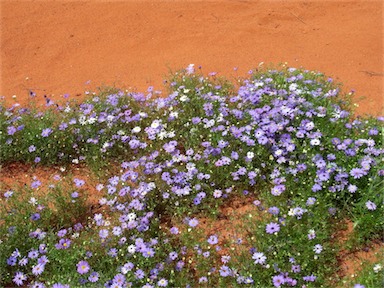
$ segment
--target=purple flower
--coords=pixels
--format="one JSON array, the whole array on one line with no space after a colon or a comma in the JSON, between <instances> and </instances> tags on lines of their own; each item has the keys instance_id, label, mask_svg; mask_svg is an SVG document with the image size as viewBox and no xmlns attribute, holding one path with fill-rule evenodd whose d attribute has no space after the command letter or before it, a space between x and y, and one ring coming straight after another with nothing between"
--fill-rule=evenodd
<instances>
[{"instance_id":1,"label":"purple flower","mask_svg":"<svg viewBox=\"0 0 384 288\"><path fill-rule=\"evenodd\" d=\"M34 259L38 257L39 253L37 250L32 250L28 253L28 257L31 259Z\"/></svg>"},{"instance_id":2,"label":"purple flower","mask_svg":"<svg viewBox=\"0 0 384 288\"><path fill-rule=\"evenodd\" d=\"M365 286L361 284L358 283L354 285L353 288L365 288Z\"/></svg>"},{"instance_id":3,"label":"purple flower","mask_svg":"<svg viewBox=\"0 0 384 288\"><path fill-rule=\"evenodd\" d=\"M56 283L52 285L52 288L70 288L70 286L66 284Z\"/></svg>"},{"instance_id":4,"label":"purple flower","mask_svg":"<svg viewBox=\"0 0 384 288\"><path fill-rule=\"evenodd\" d=\"M47 256L44 255L40 257L40 259L39 257L37 261L39 264L46 265L49 261L47 257Z\"/></svg>"},{"instance_id":5,"label":"purple flower","mask_svg":"<svg viewBox=\"0 0 384 288\"><path fill-rule=\"evenodd\" d=\"M29 261L28 258L24 257L21 259L20 259L18 264L21 266L26 266L27 265Z\"/></svg>"},{"instance_id":6,"label":"purple flower","mask_svg":"<svg viewBox=\"0 0 384 288\"><path fill-rule=\"evenodd\" d=\"M32 269L32 273L37 276L38 275L42 274L45 268L45 265L39 263L39 264L33 266Z\"/></svg>"},{"instance_id":7,"label":"purple flower","mask_svg":"<svg viewBox=\"0 0 384 288\"><path fill-rule=\"evenodd\" d=\"M102 239L104 239L108 237L109 233L110 232L106 229L101 229L99 232L99 237Z\"/></svg>"},{"instance_id":8,"label":"purple flower","mask_svg":"<svg viewBox=\"0 0 384 288\"><path fill-rule=\"evenodd\" d=\"M174 260L176 260L178 256L177 252L173 251L174 252L170 252L169 255L169 259Z\"/></svg>"},{"instance_id":9,"label":"purple flower","mask_svg":"<svg viewBox=\"0 0 384 288\"><path fill-rule=\"evenodd\" d=\"M280 225L276 223L270 222L272 223L267 224L266 229L266 233L271 234L276 233L280 231Z\"/></svg>"},{"instance_id":10,"label":"purple flower","mask_svg":"<svg viewBox=\"0 0 384 288\"><path fill-rule=\"evenodd\" d=\"M12 256L8 258L7 261L7 265L11 266L15 266L17 262L17 258Z\"/></svg>"},{"instance_id":11,"label":"purple flower","mask_svg":"<svg viewBox=\"0 0 384 288\"><path fill-rule=\"evenodd\" d=\"M137 270L136 270L134 274L137 280L138 279L143 279L145 276L145 274L143 270L139 269Z\"/></svg>"},{"instance_id":12,"label":"purple flower","mask_svg":"<svg viewBox=\"0 0 384 288\"><path fill-rule=\"evenodd\" d=\"M122 287L126 280L126 278L123 274L119 273L113 278L113 283L117 284L121 287Z\"/></svg>"},{"instance_id":13,"label":"purple flower","mask_svg":"<svg viewBox=\"0 0 384 288\"><path fill-rule=\"evenodd\" d=\"M41 136L43 137L47 137L52 133L52 129L50 128L46 128L42 130Z\"/></svg>"},{"instance_id":14,"label":"purple flower","mask_svg":"<svg viewBox=\"0 0 384 288\"><path fill-rule=\"evenodd\" d=\"M8 136L9 135L14 135L16 133L17 129L13 126L9 126L7 129Z\"/></svg>"},{"instance_id":15,"label":"purple flower","mask_svg":"<svg viewBox=\"0 0 384 288\"><path fill-rule=\"evenodd\" d=\"M13 191L11 190L9 190L4 193L4 197L8 199L9 198L13 195Z\"/></svg>"},{"instance_id":16,"label":"purple flower","mask_svg":"<svg viewBox=\"0 0 384 288\"><path fill-rule=\"evenodd\" d=\"M41 181L37 180L31 183L31 188L34 189L39 188L37 187L41 186Z\"/></svg>"},{"instance_id":17,"label":"purple flower","mask_svg":"<svg viewBox=\"0 0 384 288\"><path fill-rule=\"evenodd\" d=\"M153 248L145 248L144 250L143 248L142 254L145 258L149 258L154 256L155 252Z\"/></svg>"},{"instance_id":18,"label":"purple flower","mask_svg":"<svg viewBox=\"0 0 384 288\"><path fill-rule=\"evenodd\" d=\"M312 197L309 197L306 202L306 203L307 206L311 206L315 204L316 202L316 198Z\"/></svg>"},{"instance_id":19,"label":"purple flower","mask_svg":"<svg viewBox=\"0 0 384 288\"><path fill-rule=\"evenodd\" d=\"M36 151L36 147L33 145L31 145L31 147L30 145L28 149L31 154L33 152Z\"/></svg>"},{"instance_id":20,"label":"purple flower","mask_svg":"<svg viewBox=\"0 0 384 288\"><path fill-rule=\"evenodd\" d=\"M219 271L220 275L220 276L225 277L231 276L232 275L232 271L228 266L222 265L224 266L221 266Z\"/></svg>"},{"instance_id":21,"label":"purple flower","mask_svg":"<svg viewBox=\"0 0 384 288\"><path fill-rule=\"evenodd\" d=\"M355 179L358 179L364 176L367 173L362 169L358 168L354 168L350 171L350 175Z\"/></svg>"},{"instance_id":22,"label":"purple flower","mask_svg":"<svg viewBox=\"0 0 384 288\"><path fill-rule=\"evenodd\" d=\"M372 211L376 210L377 207L375 203L369 200L365 203L365 205L367 208L367 209Z\"/></svg>"},{"instance_id":23,"label":"purple flower","mask_svg":"<svg viewBox=\"0 0 384 288\"><path fill-rule=\"evenodd\" d=\"M272 188L271 193L272 195L277 196L281 195L285 190L286 189L285 185L280 184L282 185L277 185Z\"/></svg>"},{"instance_id":24,"label":"purple flower","mask_svg":"<svg viewBox=\"0 0 384 288\"><path fill-rule=\"evenodd\" d=\"M292 265L292 268L291 269L293 273L299 273L301 270L301 266L299 265Z\"/></svg>"},{"instance_id":25,"label":"purple flower","mask_svg":"<svg viewBox=\"0 0 384 288\"><path fill-rule=\"evenodd\" d=\"M57 236L61 238L62 237L66 235L67 234L67 230L66 229L62 229L57 232Z\"/></svg>"},{"instance_id":26,"label":"purple flower","mask_svg":"<svg viewBox=\"0 0 384 288\"><path fill-rule=\"evenodd\" d=\"M272 279L274 287L279 287L285 283L285 279L283 275L276 275L272 277Z\"/></svg>"},{"instance_id":27,"label":"purple flower","mask_svg":"<svg viewBox=\"0 0 384 288\"><path fill-rule=\"evenodd\" d=\"M208 282L208 278L204 276L200 277L198 282L201 283L207 283Z\"/></svg>"},{"instance_id":28,"label":"purple flower","mask_svg":"<svg viewBox=\"0 0 384 288\"><path fill-rule=\"evenodd\" d=\"M317 277L313 275L308 275L310 276L304 276L303 279L304 281L309 282L314 282L315 281Z\"/></svg>"},{"instance_id":29,"label":"purple flower","mask_svg":"<svg viewBox=\"0 0 384 288\"><path fill-rule=\"evenodd\" d=\"M179 229L177 227L173 227L170 229L170 233L175 235L178 234L179 234Z\"/></svg>"},{"instance_id":30,"label":"purple flower","mask_svg":"<svg viewBox=\"0 0 384 288\"><path fill-rule=\"evenodd\" d=\"M220 198L222 195L222 191L217 189L215 189L215 191L213 193L214 198Z\"/></svg>"},{"instance_id":31,"label":"purple flower","mask_svg":"<svg viewBox=\"0 0 384 288\"><path fill-rule=\"evenodd\" d=\"M85 274L89 272L90 268L90 267L87 261L82 260L81 262L80 260L76 266L77 266L77 272L80 274Z\"/></svg>"},{"instance_id":32,"label":"purple flower","mask_svg":"<svg viewBox=\"0 0 384 288\"><path fill-rule=\"evenodd\" d=\"M71 244L71 240L69 239L61 239L60 238L59 243L55 244L56 249L60 249L59 250L63 249L67 249L69 248Z\"/></svg>"},{"instance_id":33,"label":"purple flower","mask_svg":"<svg viewBox=\"0 0 384 288\"><path fill-rule=\"evenodd\" d=\"M212 245L214 245L218 243L218 237L216 235L212 235L208 238L207 242Z\"/></svg>"},{"instance_id":34,"label":"purple flower","mask_svg":"<svg viewBox=\"0 0 384 288\"><path fill-rule=\"evenodd\" d=\"M76 186L79 187L83 186L85 183L85 182L86 181L76 178L73 180Z\"/></svg>"},{"instance_id":35,"label":"purple flower","mask_svg":"<svg viewBox=\"0 0 384 288\"><path fill-rule=\"evenodd\" d=\"M92 272L88 278L89 281L93 283L97 282L99 279L99 274L96 272Z\"/></svg>"},{"instance_id":36,"label":"purple flower","mask_svg":"<svg viewBox=\"0 0 384 288\"><path fill-rule=\"evenodd\" d=\"M279 209L278 207L272 206L274 207L270 207L268 210L269 213L273 215L278 215L280 210Z\"/></svg>"},{"instance_id":37,"label":"purple flower","mask_svg":"<svg viewBox=\"0 0 384 288\"><path fill-rule=\"evenodd\" d=\"M26 279L27 281L27 276L21 272L16 272L15 277L14 275L13 281L17 286L21 286Z\"/></svg>"},{"instance_id":38,"label":"purple flower","mask_svg":"<svg viewBox=\"0 0 384 288\"><path fill-rule=\"evenodd\" d=\"M36 213L32 214L30 218L32 221L36 221L40 219L40 214L39 213Z\"/></svg>"},{"instance_id":39,"label":"purple flower","mask_svg":"<svg viewBox=\"0 0 384 288\"><path fill-rule=\"evenodd\" d=\"M193 218L188 220L188 225L191 227L195 227L197 226L199 222L196 218Z\"/></svg>"}]
</instances>

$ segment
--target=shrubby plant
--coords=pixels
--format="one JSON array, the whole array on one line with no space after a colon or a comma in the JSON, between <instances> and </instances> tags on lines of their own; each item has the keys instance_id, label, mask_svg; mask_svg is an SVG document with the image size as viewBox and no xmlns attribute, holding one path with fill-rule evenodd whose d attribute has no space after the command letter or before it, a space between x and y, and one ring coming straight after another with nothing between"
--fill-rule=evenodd
<instances>
[{"instance_id":1,"label":"shrubby plant","mask_svg":"<svg viewBox=\"0 0 384 288\"><path fill-rule=\"evenodd\" d=\"M248 285L252 287L328 287L338 282L336 275L339 246L334 237L344 220L354 221L354 230L350 240L353 247L381 237L383 224L383 117L354 117L350 95L342 95L337 85L320 73L292 68L249 71L250 76L235 85L211 72L207 77L196 71L193 64L171 76L168 95L164 96L149 88L146 94L109 90L82 103L68 102L54 106L50 101L46 110L1 106L1 156L4 165L12 161L40 164L73 164L86 163L103 174L95 188L104 195L98 200L99 209L90 209L78 186L82 184L81 179L74 180L73 189L50 188L48 195L52 196L40 211L26 199L39 183L35 182L25 191L18 188L2 192L3 209L1 213L2 251L1 260L1 283L37 287L94 286L117 287L234 287ZM212 232L206 223L227 219L223 207L229 207L240 198L251 207L250 211L224 223L229 226L240 220L242 224L229 235L221 227ZM102 170L113 165L115 169Z\"/></svg>"}]
</instances>

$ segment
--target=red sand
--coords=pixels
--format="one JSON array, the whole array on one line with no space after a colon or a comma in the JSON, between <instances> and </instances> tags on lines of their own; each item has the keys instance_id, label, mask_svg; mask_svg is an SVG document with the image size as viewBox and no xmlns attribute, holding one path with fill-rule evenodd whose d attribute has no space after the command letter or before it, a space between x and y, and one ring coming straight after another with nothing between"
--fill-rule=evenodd
<instances>
[{"instance_id":1,"label":"red sand","mask_svg":"<svg viewBox=\"0 0 384 288\"><path fill-rule=\"evenodd\" d=\"M11 95L17 95L17 101L23 104L28 100L28 89L34 90L41 96L54 94L53 98L66 93L75 95L104 84L122 87L134 87L142 91L152 84L157 89L162 89L162 81L169 71L186 67L190 63L203 66L205 72L215 71L226 76L234 75L233 67L238 66L240 75L262 62L275 64L288 62L288 66L317 70L325 73L344 83L345 90L356 89L356 95L368 97L362 104L358 112L382 113L383 103L383 1L210 1L204 2L186 1L20 1L1 1L1 81L0 94L11 100ZM92 80L90 87L84 84L87 80Z\"/></svg>"}]
</instances>

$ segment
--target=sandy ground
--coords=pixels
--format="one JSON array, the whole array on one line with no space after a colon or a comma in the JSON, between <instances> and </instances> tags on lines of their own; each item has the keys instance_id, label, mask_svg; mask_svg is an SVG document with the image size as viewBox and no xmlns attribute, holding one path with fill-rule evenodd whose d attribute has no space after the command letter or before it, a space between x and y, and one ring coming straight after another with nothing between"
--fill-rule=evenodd
<instances>
[{"instance_id":1,"label":"sandy ground","mask_svg":"<svg viewBox=\"0 0 384 288\"><path fill-rule=\"evenodd\" d=\"M44 93L55 99L66 93L78 98L86 90L95 88L104 84L126 88L133 87L142 91L152 84L157 89L163 89L162 81L171 69L175 71L192 63L203 66L203 71L208 73L214 71L228 77L245 75L248 70L255 67L261 62L277 64L287 62L289 66L317 70L325 73L344 83L345 91L356 90L356 95L368 97L360 104L359 113L383 114L383 1L209 1L203 2L187 1L33 1L1 0L1 71L0 94L13 103L12 96L17 95L16 100L24 105L28 100L28 90L32 88L43 100ZM239 67L237 74L233 72L233 67ZM92 84L85 84L90 79Z\"/></svg>"}]
</instances>

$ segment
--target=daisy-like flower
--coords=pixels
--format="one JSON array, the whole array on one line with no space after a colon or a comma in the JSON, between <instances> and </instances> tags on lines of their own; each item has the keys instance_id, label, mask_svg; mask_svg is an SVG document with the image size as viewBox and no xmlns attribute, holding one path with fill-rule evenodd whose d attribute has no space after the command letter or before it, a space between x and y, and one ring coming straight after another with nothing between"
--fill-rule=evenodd
<instances>
[{"instance_id":1,"label":"daisy-like flower","mask_svg":"<svg viewBox=\"0 0 384 288\"><path fill-rule=\"evenodd\" d=\"M354 179L358 179L364 176L365 174L364 170L359 168L353 168L350 172L350 174Z\"/></svg>"},{"instance_id":2,"label":"daisy-like flower","mask_svg":"<svg viewBox=\"0 0 384 288\"><path fill-rule=\"evenodd\" d=\"M43 137L47 137L51 134L53 130L50 128L45 128L47 129L43 129L41 135Z\"/></svg>"},{"instance_id":3,"label":"daisy-like flower","mask_svg":"<svg viewBox=\"0 0 384 288\"><path fill-rule=\"evenodd\" d=\"M365 203L365 207L366 206L368 210L372 211L376 210L377 207L375 203L369 200Z\"/></svg>"},{"instance_id":4,"label":"daisy-like flower","mask_svg":"<svg viewBox=\"0 0 384 288\"><path fill-rule=\"evenodd\" d=\"M272 277L272 279L274 287L278 287L282 286L285 282L285 279L283 275L276 275Z\"/></svg>"},{"instance_id":5,"label":"daisy-like flower","mask_svg":"<svg viewBox=\"0 0 384 288\"><path fill-rule=\"evenodd\" d=\"M92 272L88 278L89 281L93 283L97 282L99 279L99 274L96 272Z\"/></svg>"},{"instance_id":6,"label":"daisy-like flower","mask_svg":"<svg viewBox=\"0 0 384 288\"><path fill-rule=\"evenodd\" d=\"M189 64L187 68L186 69L186 74L189 75L193 74L195 71L194 64Z\"/></svg>"},{"instance_id":7,"label":"daisy-like flower","mask_svg":"<svg viewBox=\"0 0 384 288\"><path fill-rule=\"evenodd\" d=\"M218 243L218 237L216 235L212 235L207 239L209 240L207 240L209 244L214 245Z\"/></svg>"},{"instance_id":8,"label":"daisy-like flower","mask_svg":"<svg viewBox=\"0 0 384 288\"><path fill-rule=\"evenodd\" d=\"M266 229L266 233L271 234L276 233L280 231L280 225L276 223L270 222L272 223L267 224Z\"/></svg>"},{"instance_id":9,"label":"daisy-like flower","mask_svg":"<svg viewBox=\"0 0 384 288\"><path fill-rule=\"evenodd\" d=\"M23 284L23 282L27 280L27 276L24 273L20 272L16 272L15 277L14 275L13 282L18 286L24 285Z\"/></svg>"},{"instance_id":10,"label":"daisy-like flower","mask_svg":"<svg viewBox=\"0 0 384 288\"><path fill-rule=\"evenodd\" d=\"M265 264L265 262L267 258L264 254L265 253L259 252L255 252L252 257L252 259L256 260L253 262L256 264Z\"/></svg>"},{"instance_id":11,"label":"daisy-like flower","mask_svg":"<svg viewBox=\"0 0 384 288\"><path fill-rule=\"evenodd\" d=\"M80 260L76 266L77 266L77 272L80 274L85 274L89 272L90 268L90 267L87 261L82 260L81 262Z\"/></svg>"},{"instance_id":12,"label":"daisy-like flower","mask_svg":"<svg viewBox=\"0 0 384 288\"><path fill-rule=\"evenodd\" d=\"M168 281L164 278L163 278L161 279L157 282L157 285L160 287L166 287L168 285Z\"/></svg>"},{"instance_id":13,"label":"daisy-like flower","mask_svg":"<svg viewBox=\"0 0 384 288\"><path fill-rule=\"evenodd\" d=\"M322 245L318 244L316 244L313 249L316 254L320 254L321 253L323 249Z\"/></svg>"},{"instance_id":14,"label":"daisy-like flower","mask_svg":"<svg viewBox=\"0 0 384 288\"><path fill-rule=\"evenodd\" d=\"M188 221L188 225L191 227L196 227L197 226L199 222L196 218L193 218Z\"/></svg>"},{"instance_id":15,"label":"daisy-like flower","mask_svg":"<svg viewBox=\"0 0 384 288\"><path fill-rule=\"evenodd\" d=\"M376 273L380 272L382 270L383 266L379 263L377 264L375 264L373 268L373 271Z\"/></svg>"},{"instance_id":16,"label":"daisy-like flower","mask_svg":"<svg viewBox=\"0 0 384 288\"><path fill-rule=\"evenodd\" d=\"M45 268L45 265L41 264L36 264L38 265L34 265L32 268L32 273L37 276L38 275L42 274Z\"/></svg>"}]
</instances>

